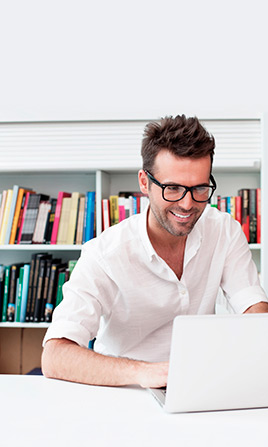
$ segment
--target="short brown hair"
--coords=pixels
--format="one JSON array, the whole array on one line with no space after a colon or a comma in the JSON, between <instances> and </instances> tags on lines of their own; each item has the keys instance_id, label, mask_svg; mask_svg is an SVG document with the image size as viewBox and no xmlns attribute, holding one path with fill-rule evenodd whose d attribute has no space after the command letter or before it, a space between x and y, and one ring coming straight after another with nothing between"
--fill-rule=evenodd
<instances>
[{"instance_id":1,"label":"short brown hair","mask_svg":"<svg viewBox=\"0 0 268 447\"><path fill-rule=\"evenodd\" d=\"M184 115L177 115L176 117L168 116L164 118L161 118L160 122L151 122L146 125L142 142L141 154L143 159L143 168L151 172L153 169L155 158L161 150L166 149L176 156L184 157L199 158L210 155L212 165L215 145L214 137L210 134L207 131L196 117L190 117L188 118Z\"/></svg>"}]
</instances>

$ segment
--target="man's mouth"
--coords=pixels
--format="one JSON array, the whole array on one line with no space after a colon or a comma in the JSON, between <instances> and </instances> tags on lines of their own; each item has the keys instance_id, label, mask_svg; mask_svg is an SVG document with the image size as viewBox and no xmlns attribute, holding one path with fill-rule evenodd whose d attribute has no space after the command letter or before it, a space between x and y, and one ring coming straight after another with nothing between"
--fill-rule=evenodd
<instances>
[{"instance_id":1,"label":"man's mouth","mask_svg":"<svg viewBox=\"0 0 268 447\"><path fill-rule=\"evenodd\" d=\"M172 211L170 211L173 215L179 218L186 219L190 217L192 215L190 214L184 215L177 213L176 213Z\"/></svg>"}]
</instances>

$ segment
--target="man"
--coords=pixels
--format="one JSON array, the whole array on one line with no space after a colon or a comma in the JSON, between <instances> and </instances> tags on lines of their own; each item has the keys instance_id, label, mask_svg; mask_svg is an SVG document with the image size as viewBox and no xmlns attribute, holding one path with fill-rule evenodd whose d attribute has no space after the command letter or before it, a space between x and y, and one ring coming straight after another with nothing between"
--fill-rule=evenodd
<instances>
[{"instance_id":1,"label":"man","mask_svg":"<svg viewBox=\"0 0 268 447\"><path fill-rule=\"evenodd\" d=\"M53 321L45 336L42 363L43 373L49 377L98 385L115 385L138 384L144 387L164 387L167 381L169 352L173 319L179 314L213 314L217 295L220 286L235 312L268 312L267 298L259 283L258 275L245 237L239 224L228 215L207 205L217 185L211 173L214 150L214 138L207 132L196 118L181 116L164 118L158 123L149 123L146 127L142 147L143 169L139 171L139 183L141 191L149 196L150 205L144 214L133 216L103 232L101 236L85 244L80 258L70 280L64 287L64 299L54 312ZM94 351L87 349L89 340L97 336Z\"/></svg>"}]
</instances>

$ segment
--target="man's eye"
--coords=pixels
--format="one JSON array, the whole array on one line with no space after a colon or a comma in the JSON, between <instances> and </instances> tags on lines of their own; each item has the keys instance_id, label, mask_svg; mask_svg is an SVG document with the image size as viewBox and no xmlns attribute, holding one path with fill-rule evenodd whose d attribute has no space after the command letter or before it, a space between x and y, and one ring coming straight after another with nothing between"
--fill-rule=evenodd
<instances>
[{"instance_id":1,"label":"man's eye","mask_svg":"<svg viewBox=\"0 0 268 447\"><path fill-rule=\"evenodd\" d=\"M203 187L199 187L195 188L195 192L200 195L205 194L209 191L209 187L205 186Z\"/></svg>"},{"instance_id":2,"label":"man's eye","mask_svg":"<svg viewBox=\"0 0 268 447\"><path fill-rule=\"evenodd\" d=\"M168 192L174 192L172 193L177 192L175 193L180 192L184 191L184 188L180 186L176 185L169 185L171 186L167 186L166 188Z\"/></svg>"}]
</instances>

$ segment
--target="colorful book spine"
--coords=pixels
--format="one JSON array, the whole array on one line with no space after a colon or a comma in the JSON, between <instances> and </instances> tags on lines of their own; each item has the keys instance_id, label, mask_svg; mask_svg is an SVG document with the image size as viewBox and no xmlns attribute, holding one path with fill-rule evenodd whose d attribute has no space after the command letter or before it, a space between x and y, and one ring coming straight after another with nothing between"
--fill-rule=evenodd
<instances>
[{"instance_id":1,"label":"colorful book spine","mask_svg":"<svg viewBox=\"0 0 268 447\"><path fill-rule=\"evenodd\" d=\"M2 246L5 242L5 238L7 227L9 214L12 200L13 190L11 189L10 188L7 192L7 194L4 212L2 222L0 233L0 243Z\"/></svg>"},{"instance_id":2,"label":"colorful book spine","mask_svg":"<svg viewBox=\"0 0 268 447\"><path fill-rule=\"evenodd\" d=\"M1 234L2 222L4 213L6 202L7 194L7 190L3 190L2 195L2 197L0 209L0 232Z\"/></svg>"},{"instance_id":3,"label":"colorful book spine","mask_svg":"<svg viewBox=\"0 0 268 447\"><path fill-rule=\"evenodd\" d=\"M10 276L10 287L8 300L7 315L7 321L12 322L14 321L15 317L16 298L17 282L17 278L19 277L19 273L21 265L17 264L13 264L11 267Z\"/></svg>"},{"instance_id":4,"label":"colorful book spine","mask_svg":"<svg viewBox=\"0 0 268 447\"><path fill-rule=\"evenodd\" d=\"M36 294L36 298L33 311L33 320L34 322L38 322L40 320L42 304L42 298L44 286L45 277L46 265L47 260L45 258L41 259L38 276L37 289Z\"/></svg>"},{"instance_id":5,"label":"colorful book spine","mask_svg":"<svg viewBox=\"0 0 268 447\"><path fill-rule=\"evenodd\" d=\"M5 236L4 244L9 244L13 220L15 211L18 194L19 189L19 185L15 185L13 186L12 201L11 199L10 209L8 217L7 226Z\"/></svg>"},{"instance_id":6,"label":"colorful book spine","mask_svg":"<svg viewBox=\"0 0 268 447\"><path fill-rule=\"evenodd\" d=\"M117 195L110 195L109 199L110 201L110 214L111 226L115 225L115 224L119 223L119 215L118 200L119 196Z\"/></svg>"},{"instance_id":7,"label":"colorful book spine","mask_svg":"<svg viewBox=\"0 0 268 447\"><path fill-rule=\"evenodd\" d=\"M82 196L79 201L79 207L77 223L76 234L75 243L81 245L83 241L83 232L85 208L85 196Z\"/></svg>"},{"instance_id":8,"label":"colorful book spine","mask_svg":"<svg viewBox=\"0 0 268 447\"><path fill-rule=\"evenodd\" d=\"M30 268L30 264L25 264L23 268L23 280L22 284L21 301L20 320L20 322L25 322L26 314L27 303L29 286Z\"/></svg>"},{"instance_id":9,"label":"colorful book spine","mask_svg":"<svg viewBox=\"0 0 268 447\"><path fill-rule=\"evenodd\" d=\"M102 229L104 230L110 227L111 224L110 219L110 204L109 199L102 199Z\"/></svg>"},{"instance_id":10,"label":"colorful book spine","mask_svg":"<svg viewBox=\"0 0 268 447\"><path fill-rule=\"evenodd\" d=\"M25 193L30 191L30 189L19 188L15 210L10 235L9 244L14 244L16 239L16 235L20 218L20 214L22 213L22 207L24 204Z\"/></svg>"},{"instance_id":11,"label":"colorful book spine","mask_svg":"<svg viewBox=\"0 0 268 447\"><path fill-rule=\"evenodd\" d=\"M51 244L56 244L57 242L57 238L59 226L63 198L67 197L71 197L71 194L67 192L61 191L58 194L57 202L55 212L55 216L53 224L52 232L51 237Z\"/></svg>"},{"instance_id":12,"label":"colorful book spine","mask_svg":"<svg viewBox=\"0 0 268 447\"><path fill-rule=\"evenodd\" d=\"M257 194L256 192L257 200L257 236L257 243L260 244L261 242L261 189L259 188L257 188Z\"/></svg>"},{"instance_id":13,"label":"colorful book spine","mask_svg":"<svg viewBox=\"0 0 268 447\"><path fill-rule=\"evenodd\" d=\"M257 190L255 189L250 189L249 192L249 242L252 243L257 243Z\"/></svg>"},{"instance_id":14,"label":"colorful book spine","mask_svg":"<svg viewBox=\"0 0 268 447\"><path fill-rule=\"evenodd\" d=\"M3 300L2 317L2 321L5 322L7 321L7 311L9 294L10 280L10 274L11 266L6 266L5 268L5 272L4 291Z\"/></svg>"},{"instance_id":15,"label":"colorful book spine","mask_svg":"<svg viewBox=\"0 0 268 447\"><path fill-rule=\"evenodd\" d=\"M19 276L17 290L17 296L15 314L15 320L16 322L20 322L21 309L22 293L23 282L24 270L24 266L21 266L19 272Z\"/></svg>"},{"instance_id":16,"label":"colorful book spine","mask_svg":"<svg viewBox=\"0 0 268 447\"><path fill-rule=\"evenodd\" d=\"M94 237L95 217L95 191L90 191L88 192L87 193L87 209L86 216L85 237L85 243Z\"/></svg>"},{"instance_id":17,"label":"colorful book spine","mask_svg":"<svg viewBox=\"0 0 268 447\"><path fill-rule=\"evenodd\" d=\"M249 230L249 189L245 189L247 188L243 189L240 189L238 192L239 194L242 198L242 228L244 233L246 237L248 242L250 241Z\"/></svg>"},{"instance_id":18,"label":"colorful book spine","mask_svg":"<svg viewBox=\"0 0 268 447\"><path fill-rule=\"evenodd\" d=\"M73 192L71 198L70 212L68 226L67 234L66 243L70 245L74 244L75 232L77 224L77 217L78 213L79 199L81 198L81 194L78 192Z\"/></svg>"},{"instance_id":19,"label":"colorful book spine","mask_svg":"<svg viewBox=\"0 0 268 447\"><path fill-rule=\"evenodd\" d=\"M58 278L57 289L56 298L56 302L55 307L57 307L59 305L63 298L62 290L63 284L64 284L66 280L66 276L65 271L61 271L63 272L59 272Z\"/></svg>"},{"instance_id":20,"label":"colorful book spine","mask_svg":"<svg viewBox=\"0 0 268 447\"><path fill-rule=\"evenodd\" d=\"M19 230L17 238L17 244L20 244L21 240L22 232L24 224L26 213L28 205L29 199L31 192L27 191L25 197L24 204L22 212L21 221L19 228Z\"/></svg>"}]
</instances>

